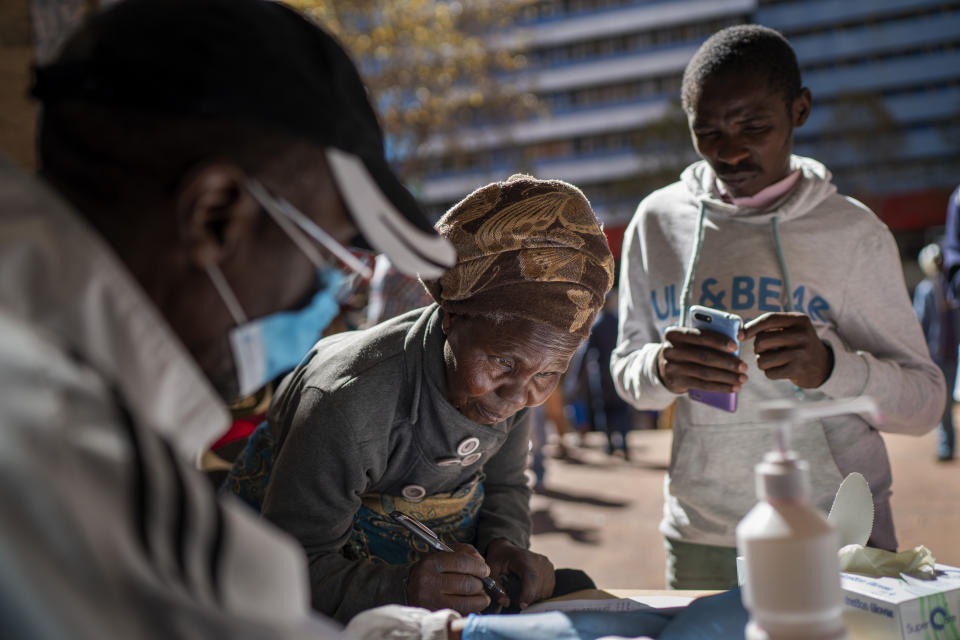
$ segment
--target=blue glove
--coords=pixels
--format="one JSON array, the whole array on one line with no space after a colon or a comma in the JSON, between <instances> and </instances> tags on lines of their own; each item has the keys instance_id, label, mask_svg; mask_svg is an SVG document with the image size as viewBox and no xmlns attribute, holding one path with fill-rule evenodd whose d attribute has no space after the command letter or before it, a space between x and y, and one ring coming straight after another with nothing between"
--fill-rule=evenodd
<instances>
[{"instance_id":1,"label":"blue glove","mask_svg":"<svg viewBox=\"0 0 960 640\"><path fill-rule=\"evenodd\" d=\"M628 637L647 636L656 637L672 618L672 614L646 610L621 612L600 611L566 612L550 612L534 614L482 616L470 615L462 635L462 640L594 640L599 637L613 635Z\"/></svg>"}]
</instances>

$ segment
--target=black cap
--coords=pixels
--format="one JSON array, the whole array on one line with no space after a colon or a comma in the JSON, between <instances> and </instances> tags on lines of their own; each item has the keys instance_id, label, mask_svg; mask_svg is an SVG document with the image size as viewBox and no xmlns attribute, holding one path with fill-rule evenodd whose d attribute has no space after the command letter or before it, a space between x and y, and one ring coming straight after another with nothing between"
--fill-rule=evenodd
<instances>
[{"instance_id":1,"label":"black cap","mask_svg":"<svg viewBox=\"0 0 960 640\"><path fill-rule=\"evenodd\" d=\"M239 118L282 131L326 149L328 160L345 202L370 247L387 254L399 270L436 278L455 261L455 252L448 242L437 235L414 198L394 175L385 158L382 132L355 66L338 42L313 22L282 4L260 0L124 0L91 17L72 38L68 53L52 63L36 69L32 94L43 102L77 101L172 114Z\"/></svg>"}]
</instances>

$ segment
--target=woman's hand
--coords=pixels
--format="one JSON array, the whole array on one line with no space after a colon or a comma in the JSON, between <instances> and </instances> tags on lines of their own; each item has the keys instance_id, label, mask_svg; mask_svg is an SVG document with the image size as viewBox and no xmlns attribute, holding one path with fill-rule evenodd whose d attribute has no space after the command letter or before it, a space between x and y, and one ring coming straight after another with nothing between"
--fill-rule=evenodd
<instances>
[{"instance_id":1,"label":"woman's hand","mask_svg":"<svg viewBox=\"0 0 960 640\"><path fill-rule=\"evenodd\" d=\"M773 312L762 315L745 325L744 330L745 339L755 338L754 345L758 366L769 379L788 379L801 388L807 389L820 387L832 371L834 362L832 352L819 337L809 317L805 314L797 312Z\"/></svg>"},{"instance_id":2,"label":"woman's hand","mask_svg":"<svg viewBox=\"0 0 960 640\"><path fill-rule=\"evenodd\" d=\"M485 593L481 579L491 574L491 569L473 546L466 544L453 545L454 552L435 552L429 553L411 567L407 582L407 603L412 606L418 606L433 610L448 608L463 614L480 612L489 605L490 599Z\"/></svg>"},{"instance_id":3,"label":"woman's hand","mask_svg":"<svg viewBox=\"0 0 960 640\"><path fill-rule=\"evenodd\" d=\"M551 562L544 556L516 546L504 539L498 539L491 542L487 550L487 562L490 567L492 576L496 579L508 573L513 573L521 578L521 591L516 604L520 609L524 609L531 604L548 597L553 593L555 583L554 568Z\"/></svg>"},{"instance_id":4,"label":"woman's hand","mask_svg":"<svg viewBox=\"0 0 960 640\"><path fill-rule=\"evenodd\" d=\"M657 371L665 387L673 393L683 393L693 389L723 393L737 392L746 381L746 364L733 353L738 346L732 340L717 332L675 326L667 329L657 357Z\"/></svg>"}]
</instances>

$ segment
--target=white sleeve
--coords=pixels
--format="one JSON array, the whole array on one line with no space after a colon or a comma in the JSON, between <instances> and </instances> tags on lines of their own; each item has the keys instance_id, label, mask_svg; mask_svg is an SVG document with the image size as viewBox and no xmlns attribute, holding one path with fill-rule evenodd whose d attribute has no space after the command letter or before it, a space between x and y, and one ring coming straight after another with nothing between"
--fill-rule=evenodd
<instances>
[{"instance_id":1,"label":"white sleeve","mask_svg":"<svg viewBox=\"0 0 960 640\"><path fill-rule=\"evenodd\" d=\"M835 367L819 390L831 397L871 396L877 401L883 420L872 424L878 430L920 435L932 429L941 418L947 395L943 374L930 357L922 329L913 309L905 284L898 249L892 236L884 226L863 239L858 247L848 276L845 296L836 325L839 329L820 328L820 337L832 346Z\"/></svg>"},{"instance_id":2,"label":"white sleeve","mask_svg":"<svg viewBox=\"0 0 960 640\"><path fill-rule=\"evenodd\" d=\"M619 328L617 344L611 356L611 372L618 394L638 410L661 410L670 405L678 396L664 387L657 372L657 356L662 339L654 322L650 301L650 291L648 285L648 275L639 234L643 203L641 208L628 226L624 238L619 286Z\"/></svg>"},{"instance_id":3,"label":"white sleeve","mask_svg":"<svg viewBox=\"0 0 960 640\"><path fill-rule=\"evenodd\" d=\"M99 639L269 638L327 640L340 637L340 626L310 611L304 554L297 543L236 502L218 502L211 485L154 432L133 423L106 379L54 343L0 310L0 529L0 591L3 595L5 637Z\"/></svg>"},{"instance_id":4,"label":"white sleeve","mask_svg":"<svg viewBox=\"0 0 960 640\"><path fill-rule=\"evenodd\" d=\"M458 613L449 609L435 611L419 608L396 605L387 605L368 610L354 617L347 626L346 635L351 640L447 640L449 623L461 617Z\"/></svg>"}]
</instances>

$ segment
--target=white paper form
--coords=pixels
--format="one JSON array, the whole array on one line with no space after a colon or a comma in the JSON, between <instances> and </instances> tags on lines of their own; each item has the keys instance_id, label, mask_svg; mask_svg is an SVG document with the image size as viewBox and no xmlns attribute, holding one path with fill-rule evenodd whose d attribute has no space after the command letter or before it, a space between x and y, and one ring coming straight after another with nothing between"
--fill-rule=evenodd
<instances>
[{"instance_id":1,"label":"white paper form","mask_svg":"<svg viewBox=\"0 0 960 640\"><path fill-rule=\"evenodd\" d=\"M647 610L656 610L668 613L672 610L684 608L696 598L690 596L650 595L625 598L581 599L571 600L558 600L536 603L526 609L521 613L538 613L551 611L621 612Z\"/></svg>"}]
</instances>

